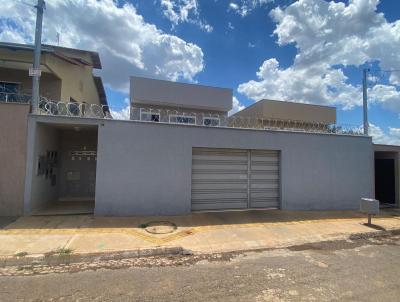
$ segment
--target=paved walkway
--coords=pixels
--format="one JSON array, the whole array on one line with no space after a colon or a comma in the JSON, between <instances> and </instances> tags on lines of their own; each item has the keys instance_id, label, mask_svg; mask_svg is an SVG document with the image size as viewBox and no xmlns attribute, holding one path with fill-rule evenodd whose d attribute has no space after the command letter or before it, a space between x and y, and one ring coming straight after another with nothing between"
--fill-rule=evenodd
<instances>
[{"instance_id":1,"label":"paved walkway","mask_svg":"<svg viewBox=\"0 0 400 302\"><path fill-rule=\"evenodd\" d=\"M385 211L373 220L375 228L365 226L366 218L358 212L350 211L291 211L269 210L261 211L199 213L182 216L152 217L95 217L88 215L64 216L50 216L22 217L0 230L0 256L11 256L19 253L42 254L62 249L70 249L75 253L111 252L144 249L155 247L181 247L191 250L196 253L205 253L282 247L325 240L343 239L353 234L386 230L400 229L400 210ZM152 226L151 222L161 222ZM173 224L171 225L162 222L169 222Z\"/></svg>"}]
</instances>

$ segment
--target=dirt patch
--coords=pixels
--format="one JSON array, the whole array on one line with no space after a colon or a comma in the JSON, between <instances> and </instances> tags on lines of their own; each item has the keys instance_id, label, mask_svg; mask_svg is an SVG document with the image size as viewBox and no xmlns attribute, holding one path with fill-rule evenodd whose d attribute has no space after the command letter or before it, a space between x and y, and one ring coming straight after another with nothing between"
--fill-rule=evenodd
<instances>
[{"instance_id":1,"label":"dirt patch","mask_svg":"<svg viewBox=\"0 0 400 302\"><path fill-rule=\"evenodd\" d=\"M385 234L381 234L378 236L375 234L370 234L358 235L350 236L349 240L344 240L326 241L314 243L310 243L288 247L289 251L303 251L310 250L322 252L328 252L335 251L339 250L352 249L365 245L398 245L397 241L399 240L400 236L400 231L396 231Z\"/></svg>"}]
</instances>

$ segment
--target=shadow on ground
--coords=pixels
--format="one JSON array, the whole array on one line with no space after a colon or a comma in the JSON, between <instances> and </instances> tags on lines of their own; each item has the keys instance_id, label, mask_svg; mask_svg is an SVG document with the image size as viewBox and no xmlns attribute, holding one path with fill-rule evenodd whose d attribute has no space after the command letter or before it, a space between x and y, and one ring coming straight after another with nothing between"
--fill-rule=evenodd
<instances>
[{"instance_id":1,"label":"shadow on ground","mask_svg":"<svg viewBox=\"0 0 400 302\"><path fill-rule=\"evenodd\" d=\"M5 217L0 216L0 229L3 229L18 219L18 217L14 217L4 216Z\"/></svg>"}]
</instances>

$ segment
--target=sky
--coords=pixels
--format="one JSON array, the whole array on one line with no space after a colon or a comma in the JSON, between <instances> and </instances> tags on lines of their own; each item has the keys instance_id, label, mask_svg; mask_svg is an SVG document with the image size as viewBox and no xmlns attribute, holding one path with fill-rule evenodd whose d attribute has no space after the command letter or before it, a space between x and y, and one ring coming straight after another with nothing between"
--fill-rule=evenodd
<instances>
[{"instance_id":1,"label":"sky","mask_svg":"<svg viewBox=\"0 0 400 302\"><path fill-rule=\"evenodd\" d=\"M184 82L231 88L234 95L232 113L265 98L333 106L337 107L337 120L339 124L358 126L362 125L362 69L369 68L368 90L370 133L376 143L400 144L400 2L393 0L352 0L346 1L306 0L120 0L47 0L43 24L43 42L56 45L58 33L60 46L80 48L99 52L103 67L98 73L105 84L108 101L116 118L128 118L129 76L135 75ZM35 0L0 0L2 7L0 11L0 42L32 43L34 38L35 10L30 4L34 4Z\"/></svg>"}]
</instances>

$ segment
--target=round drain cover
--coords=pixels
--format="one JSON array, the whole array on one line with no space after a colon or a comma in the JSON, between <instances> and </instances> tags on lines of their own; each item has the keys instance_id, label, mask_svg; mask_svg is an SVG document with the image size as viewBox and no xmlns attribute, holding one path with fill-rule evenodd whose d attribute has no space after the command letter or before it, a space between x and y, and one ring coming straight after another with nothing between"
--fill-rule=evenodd
<instances>
[{"instance_id":1,"label":"round drain cover","mask_svg":"<svg viewBox=\"0 0 400 302\"><path fill-rule=\"evenodd\" d=\"M174 232L177 228L177 226L173 223L166 221L154 221L145 224L145 230L150 233L155 234L166 234Z\"/></svg>"}]
</instances>

